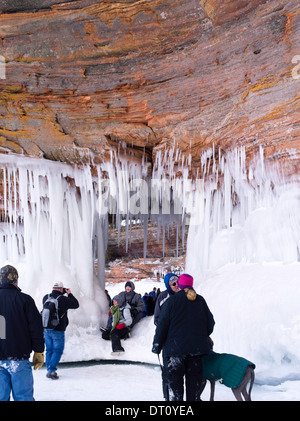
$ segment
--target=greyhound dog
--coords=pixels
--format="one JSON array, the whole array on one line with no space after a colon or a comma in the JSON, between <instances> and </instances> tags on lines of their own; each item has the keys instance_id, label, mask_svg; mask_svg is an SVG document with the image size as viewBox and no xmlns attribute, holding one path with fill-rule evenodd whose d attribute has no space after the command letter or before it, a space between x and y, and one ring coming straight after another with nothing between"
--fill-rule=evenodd
<instances>
[{"instance_id":1,"label":"greyhound dog","mask_svg":"<svg viewBox=\"0 0 300 421\"><path fill-rule=\"evenodd\" d=\"M248 366L242 381L239 386L235 388L231 388L232 391L237 401L243 401L242 395L243 396L245 401L251 401L251 393L255 375L254 373L254 369L252 367ZM202 383L201 392L202 393L206 385L207 381L208 380L210 383L211 388L210 391L210 401L214 401L215 386L216 380L214 379L207 379L203 379ZM247 386L250 381L249 388L247 391Z\"/></svg>"},{"instance_id":2,"label":"greyhound dog","mask_svg":"<svg viewBox=\"0 0 300 421\"><path fill-rule=\"evenodd\" d=\"M230 387L237 401L243 401L243 396L245 401L251 401L251 393L254 381L255 375L254 373L255 365L249 361L232 354L219 354L212 352L207 356L203 357L203 378L201 388L201 393L202 393L208 380L211 386L210 395L210 401L214 401L215 385L216 381L219 380L228 387ZM250 388L247 389L248 383Z\"/></svg>"}]
</instances>

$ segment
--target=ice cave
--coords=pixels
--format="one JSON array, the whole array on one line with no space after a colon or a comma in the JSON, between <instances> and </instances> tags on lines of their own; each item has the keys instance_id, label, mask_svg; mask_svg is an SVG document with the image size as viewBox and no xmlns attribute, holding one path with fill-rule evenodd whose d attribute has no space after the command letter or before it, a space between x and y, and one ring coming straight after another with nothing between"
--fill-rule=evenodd
<instances>
[{"instance_id":1,"label":"ice cave","mask_svg":"<svg viewBox=\"0 0 300 421\"><path fill-rule=\"evenodd\" d=\"M117 293L118 283L108 282L109 246L110 236L121 249L121 261L134 244L136 227L141 234L139 257L146 267L152 252L151 267L144 279L163 288L163 276L169 256L170 231L173 256L182 258L182 267L173 269L193 274L196 291L205 297L216 319L213 339L216 351L241 355L255 362L260 372L273 366L288 367L291 372L300 374L300 250L299 97L300 12L298 0L244 1L209 0L176 2L166 0L113 2L44 0L42 7L37 0L15 1L0 5L0 265L12 264L19 270L21 290L32 296L40 310L42 297L51 291L54 282L62 281L80 301L80 309L71 313L63 362L110 359L110 345L101 340L99 327L106 323L108 309L105 288ZM126 347L125 359L157 364L156 357L150 352L155 325L145 317ZM135 280L131 261L127 260L126 273ZM137 279L136 290L143 295L145 282ZM150 250L154 238L158 245L159 255Z\"/></svg>"},{"instance_id":2,"label":"ice cave","mask_svg":"<svg viewBox=\"0 0 300 421\"><path fill-rule=\"evenodd\" d=\"M241 147L224 154L213 149L207 150L201 157L202 166L194 178L190 178L189 162L182 159L180 166L174 167L173 155L179 152L174 148L159 155L150 177L147 162L138 165L112 154L110 162L97 167L97 174L92 176L90 166L77 167L45 160L5 155L1 155L1 168L4 188L1 230L1 264L12 263L20 270L23 289L28 290L39 305L43 295L52 288L53 280L63 280L80 299L81 303L80 311L72 315L73 333L77 330L89 328L96 332L107 316L107 302L104 294L105 284L105 256L107 244L109 219L113 221L114 230L126 229L127 244L130 240L130 227L132 223L141 224L145 233L143 258L147 258L147 226L154 223L157 228L175 223L178 242L184 225L188 224L188 234L186 256L186 271L195 275L197 287L209 296L218 284L208 285L207 277L223 268L227 271L262 265L299 267L300 221L299 183L297 179L286 181L277 164L265 161L263 148L258 149L250 164L246 165L245 148ZM241 323L240 307L250 312L253 305L244 295L246 287L241 280L237 284L231 285L229 294L241 295L246 302L239 299L230 306L230 312L236 312L232 325L238 316ZM246 283L250 294L268 294L263 285L256 278ZM220 338L223 346L237 348L237 344L226 338ZM228 275L224 275L224 282L218 287L227 292ZM261 323L264 319L248 318L243 323ZM248 352L249 341L244 341L240 353ZM297 312L291 315L290 323L299 323ZM282 280L283 291L289 291L288 280ZM264 312L269 315L268 300L266 295ZM286 303L278 303L278 313ZM286 300L284 292L280 297L281 302ZM288 306L289 312L293 306L292 301ZM224 310L223 304L218 311Z\"/></svg>"}]
</instances>

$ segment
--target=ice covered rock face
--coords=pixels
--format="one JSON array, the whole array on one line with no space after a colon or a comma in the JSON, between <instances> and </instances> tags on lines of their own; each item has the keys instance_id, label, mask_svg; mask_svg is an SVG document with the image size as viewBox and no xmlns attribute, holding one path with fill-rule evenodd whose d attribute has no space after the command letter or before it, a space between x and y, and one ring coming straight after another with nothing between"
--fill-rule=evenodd
<instances>
[{"instance_id":1,"label":"ice covered rock face","mask_svg":"<svg viewBox=\"0 0 300 421\"><path fill-rule=\"evenodd\" d=\"M149 162L137 163L112 153L111 160L95 167L93 175L89 165L81 167L46 160L4 155L0 155L0 175L2 182L0 260L12 262L26 261L27 275L33 278L42 273L52 281L61 270L66 270L83 286L84 296L93 297L96 261L98 281L104 290L106 253L108 242L109 225L115 227L118 244L123 235L123 252L125 256L131 242L135 240L134 230L138 225L143 233L140 244L140 257L147 258L149 237L155 232L160 241L157 258L163 257L170 244L166 245L172 231L172 253L178 257L185 252L186 233L188 232L188 245L187 266L199 266L202 271L216 269L228 263L277 261L288 263L298 261L300 246L299 176L295 175L287 180L279 164L265 160L262 147L247 166L245 148L236 148L223 155L220 150L208 149L201 157L201 165L196 177L191 176L191 161L179 157L180 153L174 148L158 154L149 175ZM173 163L178 159L181 163L180 167Z\"/></svg>"},{"instance_id":2,"label":"ice covered rock face","mask_svg":"<svg viewBox=\"0 0 300 421\"><path fill-rule=\"evenodd\" d=\"M67 2L59 0L2 1L0 19L1 56L5 59L5 75L1 66L0 131L0 150L72 163L101 162L108 159L112 148L125 143L139 160L143 149L154 162L156 153L163 145L176 143L186 157L191 153L193 167L199 168L201 153L213 145L226 151L233 146L243 144L249 150L263 144L265 155L286 161L290 150L299 150L299 74L297 57L300 53L300 17L298 0L250 1L193 0L174 2L165 0L116 2L88 0ZM297 154L297 159L289 160L285 170L289 174L296 171L300 160Z\"/></svg>"},{"instance_id":3,"label":"ice covered rock face","mask_svg":"<svg viewBox=\"0 0 300 421\"><path fill-rule=\"evenodd\" d=\"M294 261L299 258L299 140L300 17L298 0L249 1L193 0L175 2L163 0L122 2L86 0L69 2L56 0L2 1L0 20L0 80L1 222L1 261L8 260L18 265L28 290L39 297L47 292L56 276L63 276L68 284L85 301L83 321L98 317L97 297L102 294L94 277L94 263L98 259L98 275L103 287L108 209L118 232L122 223L125 228L125 250L130 241L132 219L128 210L128 184L152 192L152 220L164 229L160 251L163 256L168 225L175 224L174 251L181 250L185 211L190 207L198 222L189 226L187 265L193 271L215 269L227 262ZM172 183L172 193L178 198L176 212L170 212L169 190L159 190L163 183ZM105 196L106 188L111 190L112 200L101 207L98 194ZM139 217L139 223L144 224L143 255L147 249L145 219ZM156 204L167 206L162 219ZM16 159L11 153L25 156Z\"/></svg>"}]
</instances>

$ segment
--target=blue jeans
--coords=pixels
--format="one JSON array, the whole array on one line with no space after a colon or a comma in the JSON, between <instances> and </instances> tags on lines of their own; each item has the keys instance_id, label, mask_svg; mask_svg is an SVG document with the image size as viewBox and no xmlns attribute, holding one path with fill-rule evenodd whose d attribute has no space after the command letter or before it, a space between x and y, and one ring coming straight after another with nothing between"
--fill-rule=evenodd
<instances>
[{"instance_id":1,"label":"blue jeans","mask_svg":"<svg viewBox=\"0 0 300 421\"><path fill-rule=\"evenodd\" d=\"M44 329L44 335L46 350L46 363L47 371L50 375L56 373L57 366L63 353L65 341L65 332L63 331L52 330L48 329Z\"/></svg>"},{"instance_id":2,"label":"blue jeans","mask_svg":"<svg viewBox=\"0 0 300 421\"><path fill-rule=\"evenodd\" d=\"M0 401L9 401L11 392L13 397L14 401L34 401L33 392L33 378L31 365L28 359L24 360L20 360L16 361L10 360L0 360Z\"/></svg>"}]
</instances>

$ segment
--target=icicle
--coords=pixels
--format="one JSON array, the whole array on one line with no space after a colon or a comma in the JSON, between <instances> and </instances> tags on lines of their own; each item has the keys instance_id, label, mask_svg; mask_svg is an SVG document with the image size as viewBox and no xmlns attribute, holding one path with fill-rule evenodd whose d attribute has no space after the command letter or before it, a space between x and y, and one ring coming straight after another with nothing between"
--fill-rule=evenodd
<instances>
[{"instance_id":1,"label":"icicle","mask_svg":"<svg viewBox=\"0 0 300 421\"><path fill-rule=\"evenodd\" d=\"M286 183L276 164L269 164L268 169L265 164L263 148L259 149L258 156L253 159L246 169L246 157L245 148L241 147L228 152L222 156L219 150L219 164L213 171L212 177L208 179L208 173L206 165L208 153L204 153L201 158L204 172L205 202L203 223L198 226L190 226L187 247L187 267L193 270L193 262L197 262L203 270L215 269L229 262L237 263L241 261L257 262L268 261L277 261L290 262L297 261L300 242L300 224L299 181ZM222 175L217 184L218 172ZM196 242L197 248L193 247Z\"/></svg>"},{"instance_id":2,"label":"icicle","mask_svg":"<svg viewBox=\"0 0 300 421\"><path fill-rule=\"evenodd\" d=\"M299 184L286 183L276 167L271 170L265 161L262 147L254 160L246 165L246 152L244 147L232 150L223 155L220 149L216 160L214 146L200 156L202 184L190 179L191 154L186 158L175 145L168 149L157 151L151 180L145 179L148 172L147 162L143 159L141 165L132 162L129 154L119 156L118 151L111 151L110 161L97 166L97 178L93 179L90 168L77 169L68 165L33 159L0 156L0 163L3 173L3 222L1 228L0 262L26 262L26 278L30 287L38 275L49 285L60 272L64 273L68 282L84 297L93 299L99 283L104 287L105 277L105 254L107 245L108 217L110 213L118 235L119 245L122 224L125 224L126 252L131 242L132 226L141 226L144 231L143 257L147 257L147 238L149 222L157 227L157 237L162 246L162 255L166 254L166 241L171 229L176 229L176 255L179 251L180 235L182 248L184 248L185 224L189 219L187 259L187 268L192 260L204 270L213 269L229 262L282 260L287 261L297 260L300 247L300 221ZM149 198L149 214L141 205L131 208L136 188ZM94 267L98 263L98 280L94 283Z\"/></svg>"}]
</instances>

